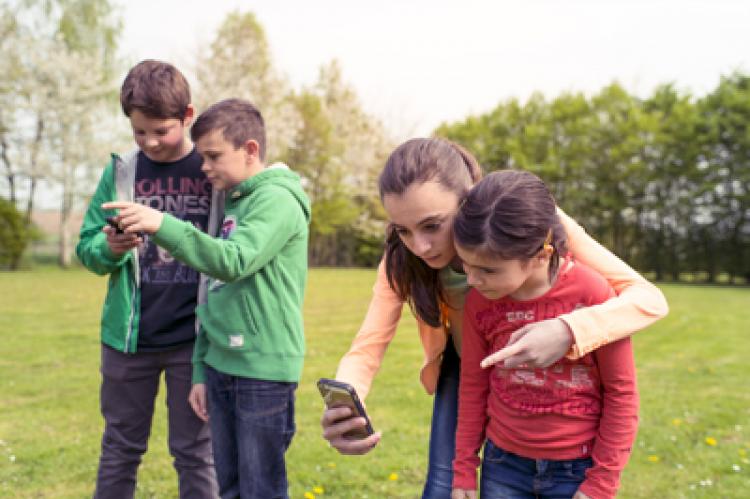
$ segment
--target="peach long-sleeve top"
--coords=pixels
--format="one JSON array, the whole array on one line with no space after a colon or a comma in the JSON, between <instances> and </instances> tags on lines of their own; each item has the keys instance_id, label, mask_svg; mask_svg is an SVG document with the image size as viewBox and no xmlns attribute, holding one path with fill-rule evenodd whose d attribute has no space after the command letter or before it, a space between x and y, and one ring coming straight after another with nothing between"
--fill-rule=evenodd
<instances>
[{"instance_id":1,"label":"peach long-sleeve top","mask_svg":"<svg viewBox=\"0 0 750 499\"><path fill-rule=\"evenodd\" d=\"M617 295L603 303L577 310L559 317L568 325L574 337L574 342L568 356L572 359L579 358L603 345L619 340L650 325L667 314L668 305L661 291L624 262L588 235L584 229L558 208L558 214L568 236L567 247L574 258L600 274L608 281ZM391 340L395 335L404 303L391 288L386 277L384 261L381 261L367 314L349 350L340 361L335 379L348 382L353 385L361 399L365 399ZM424 359L420 374L420 380L428 394L433 394L436 388L442 356L449 334L443 327L432 327L417 318L417 325L424 353Z\"/></svg>"}]
</instances>

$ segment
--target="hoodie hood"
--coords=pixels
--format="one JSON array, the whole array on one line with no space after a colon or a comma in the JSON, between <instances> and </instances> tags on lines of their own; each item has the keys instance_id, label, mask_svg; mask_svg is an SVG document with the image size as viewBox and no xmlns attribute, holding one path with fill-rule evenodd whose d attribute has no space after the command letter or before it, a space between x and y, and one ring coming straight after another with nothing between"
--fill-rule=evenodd
<instances>
[{"instance_id":1,"label":"hoodie hood","mask_svg":"<svg viewBox=\"0 0 750 499\"><path fill-rule=\"evenodd\" d=\"M277 162L267 167L259 173L247 179L234 188L230 189L226 192L226 199L228 204L240 199L251 194L255 191L265 186L272 185L282 187L289 191L297 201L302 209L308 224L311 218L311 208L309 199L302 187L300 176L296 173L290 170L288 166L283 163Z\"/></svg>"}]
</instances>

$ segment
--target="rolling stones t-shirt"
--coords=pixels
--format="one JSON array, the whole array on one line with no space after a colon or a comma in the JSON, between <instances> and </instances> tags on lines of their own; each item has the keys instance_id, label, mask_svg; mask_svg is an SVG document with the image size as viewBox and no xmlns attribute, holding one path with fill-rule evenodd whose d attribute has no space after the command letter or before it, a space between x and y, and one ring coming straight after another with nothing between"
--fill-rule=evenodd
<instances>
[{"instance_id":1,"label":"rolling stones t-shirt","mask_svg":"<svg viewBox=\"0 0 750 499\"><path fill-rule=\"evenodd\" d=\"M195 337L195 311L200 273L175 259L167 251L153 243L146 234L144 243L139 250L141 289L141 317L139 326L138 349L144 351L155 351L171 349L193 341ZM194 148L188 155L177 161L169 163L158 163L150 160L143 152L139 153L135 183L135 201L150 207L170 214L182 220L188 221L205 232L207 226L211 195L211 184L201 170L202 158Z\"/></svg>"}]
</instances>

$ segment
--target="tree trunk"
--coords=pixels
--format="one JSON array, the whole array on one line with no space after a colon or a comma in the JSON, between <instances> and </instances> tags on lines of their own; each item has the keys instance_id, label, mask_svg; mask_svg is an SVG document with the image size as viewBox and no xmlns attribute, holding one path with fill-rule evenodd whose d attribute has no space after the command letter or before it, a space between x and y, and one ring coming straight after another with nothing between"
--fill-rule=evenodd
<instances>
[{"instance_id":1,"label":"tree trunk","mask_svg":"<svg viewBox=\"0 0 750 499\"><path fill-rule=\"evenodd\" d=\"M72 211L73 199L72 189L70 185L70 179L67 179L63 184L63 189L60 214L59 245L59 249L58 262L61 267L66 268L70 267L72 259L71 242L70 229L69 231L70 216Z\"/></svg>"},{"instance_id":2,"label":"tree trunk","mask_svg":"<svg viewBox=\"0 0 750 499\"><path fill-rule=\"evenodd\" d=\"M8 149L8 145L5 136L0 135L0 156L5 166L7 179L9 187L9 200L14 206L16 202L15 181L15 174L13 171L7 151Z\"/></svg>"},{"instance_id":3,"label":"tree trunk","mask_svg":"<svg viewBox=\"0 0 750 499\"><path fill-rule=\"evenodd\" d=\"M44 128L44 121L39 115L37 118L36 135L31 149L30 160L30 179L29 194L26 207L25 218L27 226L30 226L33 214L34 200L35 190L37 186L38 180L37 174L38 156L43 136Z\"/></svg>"}]
</instances>

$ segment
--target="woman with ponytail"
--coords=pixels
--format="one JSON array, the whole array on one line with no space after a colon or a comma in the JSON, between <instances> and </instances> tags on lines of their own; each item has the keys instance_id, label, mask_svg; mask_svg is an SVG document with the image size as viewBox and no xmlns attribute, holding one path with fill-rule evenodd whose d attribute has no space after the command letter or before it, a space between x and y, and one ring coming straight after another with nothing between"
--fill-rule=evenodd
<instances>
[{"instance_id":1,"label":"woman with ponytail","mask_svg":"<svg viewBox=\"0 0 750 499\"><path fill-rule=\"evenodd\" d=\"M380 265L368 312L359 331L339 365L336 378L354 385L360 399L365 399L390 342L395 334L404 304L408 302L415 316L425 356L419 378L427 393L434 395L428 471L422 499L450 498L453 478L452 463L455 452L462 322L464 298L469 288L453 243L452 224L462 199L482 177L478 162L466 151L443 138L411 139L396 148L389 157L379 179L380 197L390 222L386 239L385 255ZM629 336L667 314L667 304L661 292L625 263L590 237L580 226L558 209L557 213L565 232L569 254L604 277L618 295L605 302L526 326L513 333L506 347L487 358L487 365L498 363L509 369L524 364L529 367L547 367L563 357L577 359L601 346ZM343 435L353 429L366 426L363 418L352 417L349 408L325 409L321 422L324 438L342 454L366 454L379 442L381 435L377 433L361 440L348 439Z\"/></svg>"}]
</instances>

